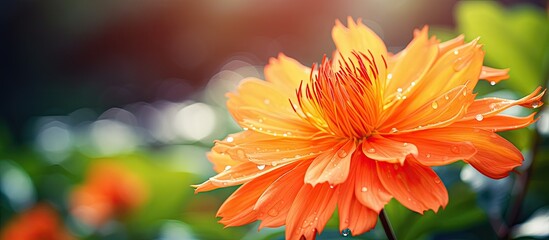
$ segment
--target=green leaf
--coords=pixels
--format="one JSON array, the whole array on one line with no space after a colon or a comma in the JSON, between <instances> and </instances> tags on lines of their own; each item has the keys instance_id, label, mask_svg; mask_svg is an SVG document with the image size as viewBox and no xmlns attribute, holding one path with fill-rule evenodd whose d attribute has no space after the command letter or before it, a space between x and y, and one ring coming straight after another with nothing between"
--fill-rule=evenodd
<instances>
[{"instance_id":1,"label":"green leaf","mask_svg":"<svg viewBox=\"0 0 549 240\"><path fill-rule=\"evenodd\" d=\"M429 233L446 231L450 232L453 230L459 230L478 223L485 219L485 214L476 204L476 195L469 189L467 185L461 183L453 185L449 192L449 203L445 209L440 209L437 214L432 211L425 212L423 216L409 210L394 200L385 208L396 235L400 239L415 239L426 238Z\"/></svg>"},{"instance_id":2,"label":"green leaf","mask_svg":"<svg viewBox=\"0 0 549 240\"><path fill-rule=\"evenodd\" d=\"M545 81L545 73L549 67L546 60L549 53L549 21L546 14L538 9L524 5L522 7L506 10L496 2L488 1L465 1L458 4L456 15L459 30L469 39L480 37L480 42L484 44L485 58L487 65L498 68L510 68L510 79L502 83L526 95Z\"/></svg>"}]
</instances>

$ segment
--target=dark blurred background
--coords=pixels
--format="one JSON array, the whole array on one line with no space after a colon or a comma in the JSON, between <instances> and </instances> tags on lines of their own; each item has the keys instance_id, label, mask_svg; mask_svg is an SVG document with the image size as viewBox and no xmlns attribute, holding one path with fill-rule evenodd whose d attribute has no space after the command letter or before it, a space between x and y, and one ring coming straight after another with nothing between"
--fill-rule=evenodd
<instances>
[{"instance_id":1,"label":"dark blurred background","mask_svg":"<svg viewBox=\"0 0 549 240\"><path fill-rule=\"evenodd\" d=\"M264 65L269 58L283 52L307 64L319 61L324 54L330 54L334 49L330 33L335 19L346 20L346 16L362 17L368 25L381 35L392 50L401 49L410 40L412 29L425 25L453 27L452 10L457 0L428 0L410 1L404 0L344 1L336 3L332 1L296 1L286 0L266 1L244 0L228 1L142 0L90 1L56 0L40 1L28 1L7 0L0 3L1 18L2 80L1 90L2 118L17 141L28 140L29 133L24 131L30 119L37 116L66 114L83 107L101 111L115 106L120 107L133 102L163 100L179 101L187 99L204 87L207 82L226 63L235 58L241 59L253 65Z\"/></svg>"}]
</instances>

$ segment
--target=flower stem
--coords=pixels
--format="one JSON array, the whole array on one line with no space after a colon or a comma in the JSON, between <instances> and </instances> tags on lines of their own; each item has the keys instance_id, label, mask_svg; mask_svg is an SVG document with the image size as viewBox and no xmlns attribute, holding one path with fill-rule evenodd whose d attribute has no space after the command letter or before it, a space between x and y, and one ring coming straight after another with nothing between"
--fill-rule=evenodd
<instances>
[{"instance_id":1,"label":"flower stem","mask_svg":"<svg viewBox=\"0 0 549 240\"><path fill-rule=\"evenodd\" d=\"M385 212L383 208L380 212L379 216L382 223L383 228L388 239L391 240L396 240L396 236L393 230Z\"/></svg>"}]
</instances>

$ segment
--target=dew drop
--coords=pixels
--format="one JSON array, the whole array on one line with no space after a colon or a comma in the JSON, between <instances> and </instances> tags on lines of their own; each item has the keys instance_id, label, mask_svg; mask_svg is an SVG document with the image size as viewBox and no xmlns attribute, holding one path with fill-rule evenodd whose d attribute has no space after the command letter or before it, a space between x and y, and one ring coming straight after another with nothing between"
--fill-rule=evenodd
<instances>
[{"instance_id":1,"label":"dew drop","mask_svg":"<svg viewBox=\"0 0 549 240\"><path fill-rule=\"evenodd\" d=\"M431 106L433 109L437 109L438 107L438 103L435 101L433 101L431 105Z\"/></svg>"},{"instance_id":2,"label":"dew drop","mask_svg":"<svg viewBox=\"0 0 549 240\"><path fill-rule=\"evenodd\" d=\"M223 169L226 171L231 169L231 167L232 166L228 165Z\"/></svg>"},{"instance_id":3,"label":"dew drop","mask_svg":"<svg viewBox=\"0 0 549 240\"><path fill-rule=\"evenodd\" d=\"M285 133L288 135L292 135L292 133L290 132Z\"/></svg>"},{"instance_id":4,"label":"dew drop","mask_svg":"<svg viewBox=\"0 0 549 240\"><path fill-rule=\"evenodd\" d=\"M415 80L414 82L413 80L410 84L412 85L410 86L415 86L416 84Z\"/></svg>"},{"instance_id":5,"label":"dew drop","mask_svg":"<svg viewBox=\"0 0 549 240\"><path fill-rule=\"evenodd\" d=\"M452 152L457 154L461 152L460 151L459 147L455 146L452 146L451 149Z\"/></svg>"},{"instance_id":6,"label":"dew drop","mask_svg":"<svg viewBox=\"0 0 549 240\"><path fill-rule=\"evenodd\" d=\"M392 79L393 76L392 73L388 73L390 74L387 74L387 79Z\"/></svg>"},{"instance_id":7,"label":"dew drop","mask_svg":"<svg viewBox=\"0 0 549 240\"><path fill-rule=\"evenodd\" d=\"M449 100L449 96L447 95L444 96L445 100Z\"/></svg>"},{"instance_id":8,"label":"dew drop","mask_svg":"<svg viewBox=\"0 0 549 240\"><path fill-rule=\"evenodd\" d=\"M400 93L404 92L403 91L403 89L401 88L397 88L397 92Z\"/></svg>"},{"instance_id":9,"label":"dew drop","mask_svg":"<svg viewBox=\"0 0 549 240\"><path fill-rule=\"evenodd\" d=\"M477 114L475 117L476 120L478 121L482 121L483 119L483 115L481 114Z\"/></svg>"},{"instance_id":10,"label":"dew drop","mask_svg":"<svg viewBox=\"0 0 549 240\"><path fill-rule=\"evenodd\" d=\"M347 152L344 150L339 150L338 153L338 157L343 158L347 156Z\"/></svg>"},{"instance_id":11,"label":"dew drop","mask_svg":"<svg viewBox=\"0 0 549 240\"><path fill-rule=\"evenodd\" d=\"M540 102L538 101L534 101L536 102L533 102L531 106L534 108L538 108L540 106Z\"/></svg>"},{"instance_id":12,"label":"dew drop","mask_svg":"<svg viewBox=\"0 0 549 240\"><path fill-rule=\"evenodd\" d=\"M270 99L264 99L264 104L268 105L269 103L270 105Z\"/></svg>"},{"instance_id":13,"label":"dew drop","mask_svg":"<svg viewBox=\"0 0 549 240\"><path fill-rule=\"evenodd\" d=\"M279 214L278 210L277 210L274 208L273 208L269 210L268 213L269 216L275 217Z\"/></svg>"},{"instance_id":14,"label":"dew drop","mask_svg":"<svg viewBox=\"0 0 549 240\"><path fill-rule=\"evenodd\" d=\"M245 131L249 129L247 127L243 127L243 131L244 129Z\"/></svg>"},{"instance_id":15,"label":"dew drop","mask_svg":"<svg viewBox=\"0 0 549 240\"><path fill-rule=\"evenodd\" d=\"M408 146L408 143L404 142L406 143L403 143L404 148L405 147Z\"/></svg>"},{"instance_id":16,"label":"dew drop","mask_svg":"<svg viewBox=\"0 0 549 240\"><path fill-rule=\"evenodd\" d=\"M463 91L462 94L463 96L467 96L467 91Z\"/></svg>"},{"instance_id":17,"label":"dew drop","mask_svg":"<svg viewBox=\"0 0 549 240\"><path fill-rule=\"evenodd\" d=\"M229 137L226 138L226 141L230 143L234 141L234 138L229 136Z\"/></svg>"},{"instance_id":18,"label":"dew drop","mask_svg":"<svg viewBox=\"0 0 549 240\"><path fill-rule=\"evenodd\" d=\"M491 81L490 84L491 85L493 86L497 84L496 83L495 81Z\"/></svg>"},{"instance_id":19,"label":"dew drop","mask_svg":"<svg viewBox=\"0 0 549 240\"><path fill-rule=\"evenodd\" d=\"M367 187L362 187L361 190L361 192L367 192L368 191Z\"/></svg>"},{"instance_id":20,"label":"dew drop","mask_svg":"<svg viewBox=\"0 0 549 240\"><path fill-rule=\"evenodd\" d=\"M270 164L274 167L278 165L278 162L273 162Z\"/></svg>"},{"instance_id":21,"label":"dew drop","mask_svg":"<svg viewBox=\"0 0 549 240\"><path fill-rule=\"evenodd\" d=\"M428 158L432 157L431 156L431 154L427 153L426 156Z\"/></svg>"},{"instance_id":22,"label":"dew drop","mask_svg":"<svg viewBox=\"0 0 549 240\"><path fill-rule=\"evenodd\" d=\"M260 171L261 170L265 169L265 165L257 165L257 167Z\"/></svg>"},{"instance_id":23,"label":"dew drop","mask_svg":"<svg viewBox=\"0 0 549 240\"><path fill-rule=\"evenodd\" d=\"M441 179L437 177L436 179L435 177L435 183L439 184L440 182L441 184Z\"/></svg>"},{"instance_id":24,"label":"dew drop","mask_svg":"<svg viewBox=\"0 0 549 240\"><path fill-rule=\"evenodd\" d=\"M347 237L351 234L351 230L348 228L347 228L342 231L342 235L343 237Z\"/></svg>"},{"instance_id":25,"label":"dew drop","mask_svg":"<svg viewBox=\"0 0 549 240\"><path fill-rule=\"evenodd\" d=\"M282 135L285 137L289 136L285 133Z\"/></svg>"},{"instance_id":26,"label":"dew drop","mask_svg":"<svg viewBox=\"0 0 549 240\"><path fill-rule=\"evenodd\" d=\"M334 185L330 185L330 187L332 190L335 186Z\"/></svg>"},{"instance_id":27,"label":"dew drop","mask_svg":"<svg viewBox=\"0 0 549 240\"><path fill-rule=\"evenodd\" d=\"M458 49L457 51L456 49L453 53L456 55L460 54L459 53Z\"/></svg>"},{"instance_id":28,"label":"dew drop","mask_svg":"<svg viewBox=\"0 0 549 240\"><path fill-rule=\"evenodd\" d=\"M366 151L370 153L374 153L377 151L373 148L371 148Z\"/></svg>"},{"instance_id":29,"label":"dew drop","mask_svg":"<svg viewBox=\"0 0 549 240\"><path fill-rule=\"evenodd\" d=\"M491 103L489 106L491 110L495 110L496 108L496 104L495 103Z\"/></svg>"},{"instance_id":30,"label":"dew drop","mask_svg":"<svg viewBox=\"0 0 549 240\"><path fill-rule=\"evenodd\" d=\"M257 120L259 121L257 122L263 123L264 119L263 121L263 118L261 118Z\"/></svg>"},{"instance_id":31,"label":"dew drop","mask_svg":"<svg viewBox=\"0 0 549 240\"><path fill-rule=\"evenodd\" d=\"M398 131L398 129L396 128L392 128L391 131L393 133L397 133Z\"/></svg>"}]
</instances>

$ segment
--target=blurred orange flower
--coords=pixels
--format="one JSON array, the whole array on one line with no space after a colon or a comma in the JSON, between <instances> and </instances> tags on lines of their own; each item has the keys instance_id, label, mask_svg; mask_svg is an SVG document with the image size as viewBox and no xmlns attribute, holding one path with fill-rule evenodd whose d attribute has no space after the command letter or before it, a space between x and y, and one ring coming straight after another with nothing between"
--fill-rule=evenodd
<instances>
[{"instance_id":1,"label":"blurred orange flower","mask_svg":"<svg viewBox=\"0 0 549 240\"><path fill-rule=\"evenodd\" d=\"M39 204L22 213L7 224L3 230L0 239L7 240L15 239L20 240L34 240L38 239L45 240L65 240L74 239L64 227L57 213L50 205L44 204Z\"/></svg>"},{"instance_id":2,"label":"blurred orange flower","mask_svg":"<svg viewBox=\"0 0 549 240\"><path fill-rule=\"evenodd\" d=\"M447 190L431 167L449 164L462 159L487 176L500 179L522 163L523 157L518 149L495 132L525 127L535 121L534 114L524 117L500 115L502 111L516 105L532 108L540 106L543 93L539 87L531 94L519 100L492 98L476 99L473 90L480 78L496 83L508 77L507 71L482 66L484 53L477 39L465 44L463 36L441 43L434 37L428 38L428 27L414 31L414 38L404 50L396 54L388 53L385 45L375 33L364 25L349 18L347 27L337 21L332 33L338 51L332 60L325 59L311 69L282 54L265 67L266 81L255 79L243 79L235 93L229 93L228 107L233 116L244 130L216 143L209 156L219 174L197 187L197 192L242 184L225 202L218 211L222 223L230 227L261 220L260 228L286 226L286 238L291 239L314 239L316 233L321 231L338 206L341 231L348 229L356 236L375 227L379 212L393 197L408 208L419 213L431 209L435 211L448 204Z\"/></svg>"},{"instance_id":3,"label":"blurred orange flower","mask_svg":"<svg viewBox=\"0 0 549 240\"><path fill-rule=\"evenodd\" d=\"M140 206L146 199L147 194L146 187L140 179L130 171L126 169L122 166L111 162L101 161L93 165L90 169L85 183L74 190L71 196L71 211L74 216L90 226L99 227L110 219L120 216L130 212Z\"/></svg>"}]
</instances>

